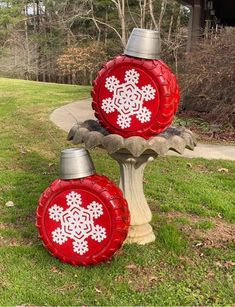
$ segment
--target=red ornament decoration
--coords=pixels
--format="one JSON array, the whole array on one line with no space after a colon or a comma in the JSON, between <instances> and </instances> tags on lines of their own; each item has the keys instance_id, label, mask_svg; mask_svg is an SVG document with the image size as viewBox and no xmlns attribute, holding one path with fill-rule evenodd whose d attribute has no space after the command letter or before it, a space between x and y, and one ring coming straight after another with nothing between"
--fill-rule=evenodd
<instances>
[{"instance_id":1,"label":"red ornament decoration","mask_svg":"<svg viewBox=\"0 0 235 307\"><path fill-rule=\"evenodd\" d=\"M126 138L133 136L140 136L147 139L161 132L171 124L178 107L179 99L179 90L176 78L167 65L162 60L153 60L136 58L124 55L121 55L111 60L99 71L93 87L92 95L93 99L92 106L95 111L95 115L103 126L111 133L118 134Z\"/></svg>"},{"instance_id":2,"label":"red ornament decoration","mask_svg":"<svg viewBox=\"0 0 235 307\"><path fill-rule=\"evenodd\" d=\"M57 179L43 192L39 200L37 211L37 226L39 230L40 236L43 241L45 246L50 252L54 256L65 262L75 265L85 265L97 264L101 262L109 260L113 255L121 246L127 235L130 218L127 204L120 189L113 184L107 177L95 174L81 179L65 180Z\"/></svg>"}]
</instances>

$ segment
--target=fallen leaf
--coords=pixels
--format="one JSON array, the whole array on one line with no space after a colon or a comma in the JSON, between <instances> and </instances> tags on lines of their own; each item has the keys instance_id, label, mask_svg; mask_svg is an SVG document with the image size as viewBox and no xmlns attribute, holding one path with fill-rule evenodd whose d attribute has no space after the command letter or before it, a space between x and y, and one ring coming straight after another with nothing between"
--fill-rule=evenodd
<instances>
[{"instance_id":1,"label":"fallen leaf","mask_svg":"<svg viewBox=\"0 0 235 307\"><path fill-rule=\"evenodd\" d=\"M125 278L123 275L119 275L115 277L115 281L117 282L121 282L126 279Z\"/></svg>"},{"instance_id":2,"label":"fallen leaf","mask_svg":"<svg viewBox=\"0 0 235 307\"><path fill-rule=\"evenodd\" d=\"M230 171L226 168L220 168L219 167L218 172L222 172L227 173Z\"/></svg>"},{"instance_id":3,"label":"fallen leaf","mask_svg":"<svg viewBox=\"0 0 235 307\"><path fill-rule=\"evenodd\" d=\"M137 269L137 266L134 264L130 264L125 267L128 269L133 270Z\"/></svg>"},{"instance_id":4,"label":"fallen leaf","mask_svg":"<svg viewBox=\"0 0 235 307\"><path fill-rule=\"evenodd\" d=\"M224 266L228 268L228 267L232 267L235 266L235 262L231 261L225 261Z\"/></svg>"},{"instance_id":5,"label":"fallen leaf","mask_svg":"<svg viewBox=\"0 0 235 307\"><path fill-rule=\"evenodd\" d=\"M7 207L13 207L16 205L12 202L14 201L7 201L5 205Z\"/></svg>"},{"instance_id":6,"label":"fallen leaf","mask_svg":"<svg viewBox=\"0 0 235 307\"><path fill-rule=\"evenodd\" d=\"M214 278L215 277L215 273L211 271L209 271L206 276L208 278Z\"/></svg>"},{"instance_id":7,"label":"fallen leaf","mask_svg":"<svg viewBox=\"0 0 235 307\"><path fill-rule=\"evenodd\" d=\"M231 261L226 261L223 263L222 263L218 261L216 262L216 266L217 266L221 268L227 268L235 266L235 262Z\"/></svg>"},{"instance_id":8,"label":"fallen leaf","mask_svg":"<svg viewBox=\"0 0 235 307\"><path fill-rule=\"evenodd\" d=\"M194 245L195 247L199 247L203 246L203 243L201 242L199 242Z\"/></svg>"},{"instance_id":9,"label":"fallen leaf","mask_svg":"<svg viewBox=\"0 0 235 307\"><path fill-rule=\"evenodd\" d=\"M96 288L95 287L95 291L98 293L102 293L102 291L100 289Z\"/></svg>"},{"instance_id":10,"label":"fallen leaf","mask_svg":"<svg viewBox=\"0 0 235 307\"><path fill-rule=\"evenodd\" d=\"M51 267L50 272L56 273L60 275L62 275L62 272L57 268L58 267L54 265L54 266Z\"/></svg>"},{"instance_id":11,"label":"fallen leaf","mask_svg":"<svg viewBox=\"0 0 235 307\"><path fill-rule=\"evenodd\" d=\"M223 267L222 263L218 261L214 264L217 266L221 268Z\"/></svg>"},{"instance_id":12,"label":"fallen leaf","mask_svg":"<svg viewBox=\"0 0 235 307\"><path fill-rule=\"evenodd\" d=\"M155 276L150 276L149 281L149 282L153 282L158 280L159 279Z\"/></svg>"}]
</instances>

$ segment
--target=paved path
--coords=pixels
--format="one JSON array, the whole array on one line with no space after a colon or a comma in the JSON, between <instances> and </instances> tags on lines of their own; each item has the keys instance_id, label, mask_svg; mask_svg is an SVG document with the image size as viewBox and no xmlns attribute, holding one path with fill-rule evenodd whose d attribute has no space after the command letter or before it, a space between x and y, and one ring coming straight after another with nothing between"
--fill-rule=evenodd
<instances>
[{"instance_id":1,"label":"paved path","mask_svg":"<svg viewBox=\"0 0 235 307\"><path fill-rule=\"evenodd\" d=\"M85 100L68 104L57 109L50 115L50 120L56 124L60 128L68 132L73 125L77 122L82 122L88 119L95 119L93 109L92 111L91 107L90 99ZM194 151L185 150L183 156L191 158L199 157L207 159L216 159L231 160L235 161L235 146L223 145L203 144L199 143ZM169 155L182 156L170 150Z\"/></svg>"}]
</instances>

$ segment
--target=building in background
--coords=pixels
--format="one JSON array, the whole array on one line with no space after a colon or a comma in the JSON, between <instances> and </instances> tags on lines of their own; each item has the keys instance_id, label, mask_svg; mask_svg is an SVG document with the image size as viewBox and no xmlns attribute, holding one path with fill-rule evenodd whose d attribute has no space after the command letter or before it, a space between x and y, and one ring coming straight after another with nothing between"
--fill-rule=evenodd
<instances>
[{"instance_id":1,"label":"building in background","mask_svg":"<svg viewBox=\"0 0 235 307\"><path fill-rule=\"evenodd\" d=\"M178 0L183 4L187 6L191 10L189 25L189 36L187 49L189 52L192 48L194 43L197 42L200 37L211 28L231 26L235 26L235 0Z\"/></svg>"}]
</instances>

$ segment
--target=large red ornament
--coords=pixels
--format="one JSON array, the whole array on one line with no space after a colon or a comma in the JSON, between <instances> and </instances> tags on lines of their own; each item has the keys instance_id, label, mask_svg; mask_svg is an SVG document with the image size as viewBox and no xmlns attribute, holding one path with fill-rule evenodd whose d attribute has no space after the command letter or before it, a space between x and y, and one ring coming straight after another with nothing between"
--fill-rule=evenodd
<instances>
[{"instance_id":1,"label":"large red ornament","mask_svg":"<svg viewBox=\"0 0 235 307\"><path fill-rule=\"evenodd\" d=\"M112 256L121 246L127 235L130 218L127 203L123 196L121 190L117 187L106 177L95 174L91 176L80 179L66 180L57 179L44 191L40 198L37 213L37 225L41 237L46 248L50 251L52 255L60 259L61 261L70 263L74 265L89 265L109 260Z\"/></svg>"},{"instance_id":2,"label":"large red ornament","mask_svg":"<svg viewBox=\"0 0 235 307\"><path fill-rule=\"evenodd\" d=\"M111 60L99 71L93 87L92 95L93 99L92 106L99 121L109 132L120 135L126 138L132 136L141 136L147 139L161 132L171 124L178 107L179 99L179 90L176 78L167 65L162 60L149 60L136 58L124 55L121 55Z\"/></svg>"}]
</instances>

